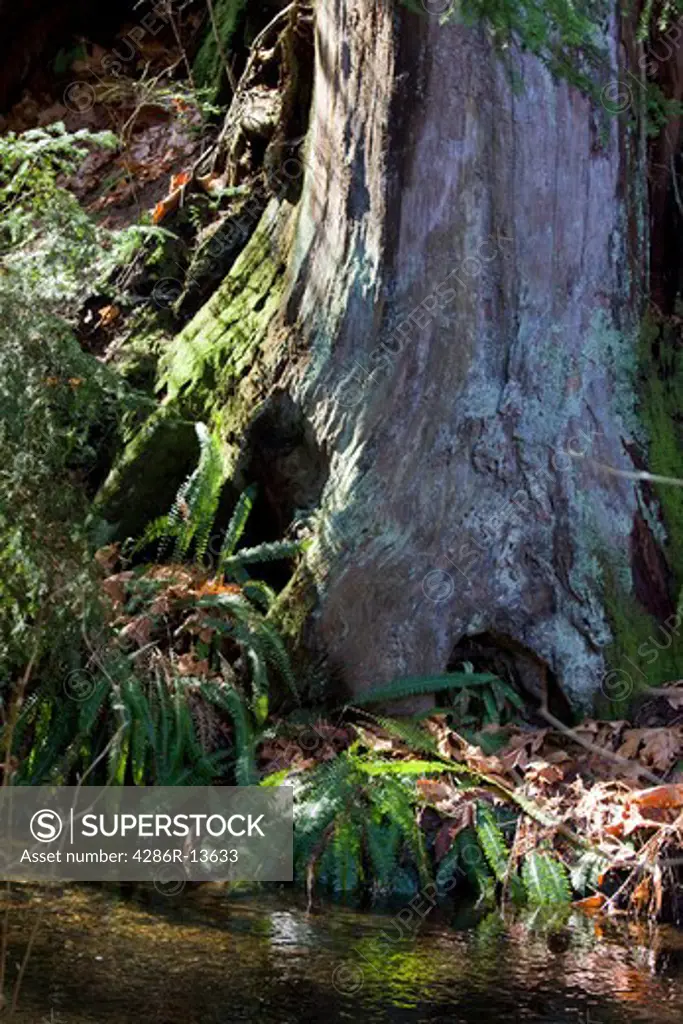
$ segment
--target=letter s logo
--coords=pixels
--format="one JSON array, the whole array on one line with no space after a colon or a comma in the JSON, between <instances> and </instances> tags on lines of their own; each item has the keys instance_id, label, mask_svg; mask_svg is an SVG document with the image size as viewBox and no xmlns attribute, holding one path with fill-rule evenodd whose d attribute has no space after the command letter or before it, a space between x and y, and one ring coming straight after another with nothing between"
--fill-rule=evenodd
<instances>
[{"instance_id":1,"label":"letter s logo","mask_svg":"<svg viewBox=\"0 0 683 1024\"><path fill-rule=\"evenodd\" d=\"M61 818L55 811L48 809L44 809L35 813L32 817L30 823L30 832L37 841L46 843L51 842L58 838L61 833L63 826Z\"/></svg>"}]
</instances>

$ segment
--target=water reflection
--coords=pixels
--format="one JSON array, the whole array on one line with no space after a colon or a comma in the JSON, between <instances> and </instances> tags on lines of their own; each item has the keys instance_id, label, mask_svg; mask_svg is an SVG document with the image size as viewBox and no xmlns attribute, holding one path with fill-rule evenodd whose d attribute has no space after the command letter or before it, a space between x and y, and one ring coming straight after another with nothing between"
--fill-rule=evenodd
<instances>
[{"instance_id":1,"label":"water reflection","mask_svg":"<svg viewBox=\"0 0 683 1024\"><path fill-rule=\"evenodd\" d=\"M308 915L297 897L284 892L241 898L208 888L169 898L127 900L96 889L67 890L61 895L28 894L10 910L11 972L20 959L36 915L43 915L24 986L19 1024L49 1021L53 1024L119 1024L143 1018L147 1024L222 1024L245 1020L274 1024L306 1021L441 1022L517 1021L550 1024L621 1024L625 1019L653 1024L680 1024L683 1007L683 937L675 931L612 923L606 926L577 914L563 917L506 917L496 913L460 919L433 912L414 932L396 927L397 915L370 915L328 906Z\"/></svg>"}]
</instances>

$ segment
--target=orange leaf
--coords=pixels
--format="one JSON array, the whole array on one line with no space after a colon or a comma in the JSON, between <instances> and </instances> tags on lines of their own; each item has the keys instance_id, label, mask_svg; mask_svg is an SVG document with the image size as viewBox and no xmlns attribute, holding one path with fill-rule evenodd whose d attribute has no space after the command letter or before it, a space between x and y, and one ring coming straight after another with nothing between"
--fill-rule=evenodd
<instances>
[{"instance_id":1,"label":"orange leaf","mask_svg":"<svg viewBox=\"0 0 683 1024\"><path fill-rule=\"evenodd\" d=\"M178 207L180 202L181 192L182 191L178 190L171 193L157 203L154 209L152 216L153 223L157 224L164 219Z\"/></svg>"},{"instance_id":2,"label":"orange leaf","mask_svg":"<svg viewBox=\"0 0 683 1024\"><path fill-rule=\"evenodd\" d=\"M670 784L648 788L629 795L629 800L641 808L674 808L683 807L683 784Z\"/></svg>"},{"instance_id":3,"label":"orange leaf","mask_svg":"<svg viewBox=\"0 0 683 1024\"><path fill-rule=\"evenodd\" d=\"M212 595L228 593L240 594L240 587L235 584L226 584L215 580L209 580L200 585L195 591L198 596L210 594Z\"/></svg>"},{"instance_id":4,"label":"orange leaf","mask_svg":"<svg viewBox=\"0 0 683 1024\"><path fill-rule=\"evenodd\" d=\"M186 185L190 180L191 176L189 172L185 171L171 176L170 183L171 192Z\"/></svg>"},{"instance_id":5,"label":"orange leaf","mask_svg":"<svg viewBox=\"0 0 683 1024\"><path fill-rule=\"evenodd\" d=\"M596 893L596 894L574 902L572 905L576 908L588 913L599 911L603 906L607 899L605 895L601 893Z\"/></svg>"},{"instance_id":6,"label":"orange leaf","mask_svg":"<svg viewBox=\"0 0 683 1024\"><path fill-rule=\"evenodd\" d=\"M120 312L119 308L113 304L112 304L101 307L98 311L99 315L99 326L104 326L109 324L116 320Z\"/></svg>"}]
</instances>

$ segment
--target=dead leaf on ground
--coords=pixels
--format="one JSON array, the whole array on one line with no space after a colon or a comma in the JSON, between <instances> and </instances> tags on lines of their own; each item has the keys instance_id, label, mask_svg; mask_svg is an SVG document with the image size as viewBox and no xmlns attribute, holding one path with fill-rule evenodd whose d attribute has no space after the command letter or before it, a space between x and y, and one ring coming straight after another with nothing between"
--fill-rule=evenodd
<instances>
[{"instance_id":1,"label":"dead leaf on ground","mask_svg":"<svg viewBox=\"0 0 683 1024\"><path fill-rule=\"evenodd\" d=\"M630 794L629 801L641 808L678 808L683 807L683 784L670 784L653 787Z\"/></svg>"},{"instance_id":2,"label":"dead leaf on ground","mask_svg":"<svg viewBox=\"0 0 683 1024\"><path fill-rule=\"evenodd\" d=\"M120 639L128 641L132 641L139 647L143 647L149 642L153 625L153 620L149 615L143 614L132 619L124 626L119 635Z\"/></svg>"},{"instance_id":3,"label":"dead leaf on ground","mask_svg":"<svg viewBox=\"0 0 683 1024\"><path fill-rule=\"evenodd\" d=\"M176 663L177 673L182 676L194 676L205 677L209 675L209 666L208 659L198 659L194 651L190 651L180 656Z\"/></svg>"}]
</instances>

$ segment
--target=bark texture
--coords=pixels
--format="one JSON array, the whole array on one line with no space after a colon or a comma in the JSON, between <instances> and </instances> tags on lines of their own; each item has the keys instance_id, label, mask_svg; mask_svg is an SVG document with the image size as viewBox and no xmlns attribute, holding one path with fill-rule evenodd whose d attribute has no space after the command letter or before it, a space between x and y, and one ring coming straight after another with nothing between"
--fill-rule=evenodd
<instances>
[{"instance_id":1,"label":"bark texture","mask_svg":"<svg viewBox=\"0 0 683 1024\"><path fill-rule=\"evenodd\" d=\"M320 594L310 642L322 646L353 692L396 676L444 671L465 637L480 634L519 654L525 683L535 690L546 668L576 705L589 705L602 683L612 637L606 597L610 581L631 594L638 576L641 604L670 608L666 567L656 574L662 529L630 480L605 472L597 463L631 471L645 440L638 425L635 393L636 337L644 286L646 240L636 172L642 149L635 134L566 84L556 83L534 57L514 55L506 68L481 31L418 17L383 2L320 0L316 21L316 64L306 175L289 267L288 324L309 355L285 380L312 426L318 449L328 452L329 470L310 558ZM617 28L614 19L605 34L616 72Z\"/></svg>"},{"instance_id":2,"label":"bark texture","mask_svg":"<svg viewBox=\"0 0 683 1024\"><path fill-rule=\"evenodd\" d=\"M416 15L388 0L319 0L315 12L315 64L309 125L289 122L264 151L265 192L251 214L235 210L248 241L213 298L167 349L160 380L168 405L188 418L211 419L224 432L235 486L258 480L272 508L266 534L309 512L314 542L282 602L282 625L328 665L353 693L396 677L440 672L485 651L490 665L512 664L521 683L533 693L555 681L576 707L631 693L620 663L675 606L666 537L654 495L624 475L647 464L648 438L638 406L638 335L648 275L646 141L631 115L617 118L566 84L555 82L536 58L512 52L503 62L483 31ZM302 81L307 106L311 87L304 69L311 10L297 2L276 27L283 64L278 87ZM616 52L638 57L633 35L620 41L616 8L604 31L612 68L604 83L607 101L620 96ZM303 167L292 155L304 134Z\"/></svg>"}]
</instances>

